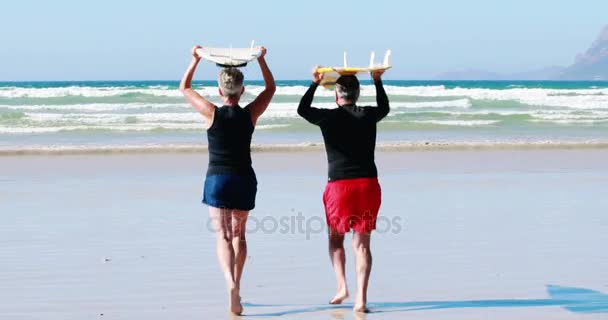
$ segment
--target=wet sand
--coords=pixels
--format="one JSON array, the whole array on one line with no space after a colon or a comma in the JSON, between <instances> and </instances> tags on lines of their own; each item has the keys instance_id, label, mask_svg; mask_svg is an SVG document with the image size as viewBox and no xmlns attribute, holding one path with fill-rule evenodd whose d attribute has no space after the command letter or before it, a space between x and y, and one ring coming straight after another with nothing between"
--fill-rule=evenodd
<instances>
[{"instance_id":1,"label":"wet sand","mask_svg":"<svg viewBox=\"0 0 608 320\"><path fill-rule=\"evenodd\" d=\"M608 258L605 247L608 242L608 149L545 150L410 151L379 152L377 157L383 191L382 222L373 238L374 267L369 292L371 312L366 319L607 319L608 311ZM207 226L207 209L199 203L207 159L204 154L179 154L73 155L59 156L0 156L0 211L4 220L0 227L0 319L208 319L227 318L225 288L215 257L214 236ZM327 256L321 197L326 171L325 154L319 151L300 152L266 152L253 154L259 183L258 204L250 219L249 252L242 288L246 319L273 318L300 319L355 319L351 309L354 296L341 308L325 304L334 292L334 280ZM350 290L354 293L354 263L351 251L347 251Z\"/></svg>"}]
</instances>

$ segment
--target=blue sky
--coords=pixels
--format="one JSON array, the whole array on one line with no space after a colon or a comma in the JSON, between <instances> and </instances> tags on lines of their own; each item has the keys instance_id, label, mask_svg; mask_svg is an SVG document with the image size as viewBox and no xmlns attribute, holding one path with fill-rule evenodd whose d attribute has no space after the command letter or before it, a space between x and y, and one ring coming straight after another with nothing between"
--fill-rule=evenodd
<instances>
[{"instance_id":1,"label":"blue sky","mask_svg":"<svg viewBox=\"0 0 608 320\"><path fill-rule=\"evenodd\" d=\"M66 0L44 1L19 0L3 3L0 13L0 80L70 80L179 79L189 60L189 49L196 43L211 46L248 46L252 38L268 47L268 61L277 79L307 79L314 64L341 64L343 50L348 50L350 64L367 63L370 51L383 52L387 47L393 50L393 68L386 76L393 79L419 79L431 77L441 72L472 68L503 72L515 72L554 65L569 65L577 53L584 51L608 22L608 0L557 1L539 0L482 1L478 0L446 1L431 0L419 1L262 1L161 1L72 1ZM213 78L217 70L210 64L203 64L197 79ZM249 78L259 78L257 64L246 69Z\"/></svg>"}]
</instances>

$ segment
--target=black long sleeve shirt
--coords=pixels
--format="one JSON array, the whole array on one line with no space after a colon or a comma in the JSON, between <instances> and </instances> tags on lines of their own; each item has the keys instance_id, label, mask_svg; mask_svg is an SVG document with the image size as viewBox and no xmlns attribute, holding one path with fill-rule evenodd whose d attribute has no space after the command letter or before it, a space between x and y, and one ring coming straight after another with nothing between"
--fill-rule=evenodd
<instances>
[{"instance_id":1,"label":"black long sleeve shirt","mask_svg":"<svg viewBox=\"0 0 608 320\"><path fill-rule=\"evenodd\" d=\"M319 109L311 106L318 84L313 83L302 98L298 108L298 114L311 123L317 125L321 128L328 160L328 175L330 181L344 179L371 177L377 177L377 170L374 159L376 140L376 124L389 113L389 102L381 81L375 83L376 91L377 107L346 105L333 109Z\"/></svg>"}]
</instances>

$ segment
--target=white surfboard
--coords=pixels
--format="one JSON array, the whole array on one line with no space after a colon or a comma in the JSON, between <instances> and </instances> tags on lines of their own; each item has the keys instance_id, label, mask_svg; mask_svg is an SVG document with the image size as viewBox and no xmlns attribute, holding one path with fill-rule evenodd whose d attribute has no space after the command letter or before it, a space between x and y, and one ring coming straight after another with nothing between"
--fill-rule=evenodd
<instances>
[{"instance_id":1,"label":"white surfboard","mask_svg":"<svg viewBox=\"0 0 608 320\"><path fill-rule=\"evenodd\" d=\"M254 47L254 43L253 41L251 47L247 48L215 48L205 47L197 49L197 53L201 58L214 63L221 67L243 67L247 65L247 63L258 58L261 54L261 49L258 47Z\"/></svg>"}]
</instances>

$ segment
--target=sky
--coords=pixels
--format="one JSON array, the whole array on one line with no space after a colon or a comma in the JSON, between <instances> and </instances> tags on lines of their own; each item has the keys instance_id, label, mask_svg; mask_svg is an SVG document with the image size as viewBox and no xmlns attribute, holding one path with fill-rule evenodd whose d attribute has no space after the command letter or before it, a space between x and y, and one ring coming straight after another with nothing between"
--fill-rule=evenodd
<instances>
[{"instance_id":1,"label":"sky","mask_svg":"<svg viewBox=\"0 0 608 320\"><path fill-rule=\"evenodd\" d=\"M427 79L443 72L473 68L503 73L513 73L551 66L566 66L572 63L576 54L585 51L608 22L608 0L525 0L492 1L488 0L352 1L311 0L301 1L212 1L204 0L139 1L115 0L96 1L66 0L43 1L21 0L2 3L0 14L0 81L91 80L179 80L190 60L190 49L195 44L213 47L248 47L252 39L268 48L267 61L277 79L308 79L313 65L341 65L344 50L348 51L349 65L367 65L372 49L380 58L388 47L392 50L392 68L385 76L390 79ZM218 69L210 63L202 63L195 77L201 80L214 78ZM259 66L255 62L245 69L247 79L260 79Z\"/></svg>"}]
</instances>

